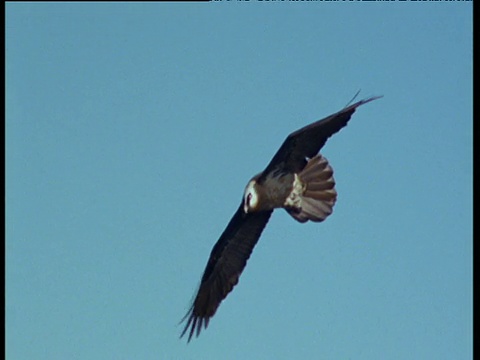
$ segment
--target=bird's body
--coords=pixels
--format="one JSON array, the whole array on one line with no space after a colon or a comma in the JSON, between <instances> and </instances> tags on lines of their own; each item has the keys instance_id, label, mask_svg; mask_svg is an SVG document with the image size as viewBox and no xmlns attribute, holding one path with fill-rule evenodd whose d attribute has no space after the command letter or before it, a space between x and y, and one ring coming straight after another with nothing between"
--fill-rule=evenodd
<instances>
[{"instance_id":1,"label":"bird's body","mask_svg":"<svg viewBox=\"0 0 480 360\"><path fill-rule=\"evenodd\" d=\"M304 168L299 173L270 173L260 183L261 174L256 175L246 186L244 200L244 213L272 210L276 208L284 208L298 221L303 222L310 220L316 222L322 221L331 213L336 199L335 182L333 178L333 171L325 157L317 155L311 159L308 159Z\"/></svg>"},{"instance_id":2,"label":"bird's body","mask_svg":"<svg viewBox=\"0 0 480 360\"><path fill-rule=\"evenodd\" d=\"M285 174L273 175L266 178L263 182L259 182L258 179L261 174L259 174L252 178L247 185L245 192L248 201L248 194L251 194L252 197L256 196L258 200L254 203L251 201L245 202L245 212L252 211L258 211L269 210L282 207L286 198L287 198L293 188L293 184L294 174L289 173ZM251 206L249 207L249 202Z\"/></svg>"},{"instance_id":3,"label":"bird's body","mask_svg":"<svg viewBox=\"0 0 480 360\"><path fill-rule=\"evenodd\" d=\"M277 208L283 208L296 220L302 223L307 221L320 222L326 219L332 212L337 196L333 175L333 171L326 158L318 153L329 137L344 127L357 107L379 97L373 97L355 103L324 119L315 122L290 134L264 170L255 176L248 182L240 205L212 250L202 278L197 294L189 311L183 319L188 319L181 336L189 332L189 342L195 332L197 337L203 327L207 327L210 319L215 313L221 302L236 285L249 257L272 213Z\"/></svg>"}]
</instances>

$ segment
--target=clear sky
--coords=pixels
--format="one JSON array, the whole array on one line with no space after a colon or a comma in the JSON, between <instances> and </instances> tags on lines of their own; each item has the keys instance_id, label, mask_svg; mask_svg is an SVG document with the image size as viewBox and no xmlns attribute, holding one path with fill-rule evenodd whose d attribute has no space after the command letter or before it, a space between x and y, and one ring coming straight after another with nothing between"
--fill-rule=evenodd
<instances>
[{"instance_id":1,"label":"clear sky","mask_svg":"<svg viewBox=\"0 0 480 360\"><path fill-rule=\"evenodd\" d=\"M472 136L472 2L414 3L232 2L204 3L7 3L6 8L6 356L8 360L63 359L468 359L472 358ZM225 299L206 331L187 345L178 323L188 309L211 250L239 203L248 179L265 167L288 133L341 109L359 89L361 98L379 94L385 97L360 107L347 127L330 139L322 150L334 169L339 197L333 213L324 223L299 224L283 210L275 211L233 292Z\"/></svg>"}]
</instances>

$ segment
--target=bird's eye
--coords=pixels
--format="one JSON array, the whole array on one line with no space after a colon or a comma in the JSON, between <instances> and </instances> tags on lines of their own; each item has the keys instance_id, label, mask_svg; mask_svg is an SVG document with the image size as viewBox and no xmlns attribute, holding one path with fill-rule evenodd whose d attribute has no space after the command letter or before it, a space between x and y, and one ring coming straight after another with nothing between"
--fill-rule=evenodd
<instances>
[{"instance_id":1,"label":"bird's eye","mask_svg":"<svg viewBox=\"0 0 480 360\"><path fill-rule=\"evenodd\" d=\"M247 204L250 204L251 198L252 198L252 194L250 193L248 193L247 198Z\"/></svg>"}]
</instances>

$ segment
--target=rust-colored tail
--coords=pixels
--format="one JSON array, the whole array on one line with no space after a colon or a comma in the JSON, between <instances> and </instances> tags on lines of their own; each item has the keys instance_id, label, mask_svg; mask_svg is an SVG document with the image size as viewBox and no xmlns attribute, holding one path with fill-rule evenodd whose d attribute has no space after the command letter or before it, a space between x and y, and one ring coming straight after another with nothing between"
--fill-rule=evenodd
<instances>
[{"instance_id":1,"label":"rust-colored tail","mask_svg":"<svg viewBox=\"0 0 480 360\"><path fill-rule=\"evenodd\" d=\"M333 171L326 158L319 154L310 159L305 167L298 175L302 184L303 192L297 195L300 197L299 207L287 209L290 215L300 222L305 222L309 220L315 222L320 222L326 219L332 212L337 197L337 193L335 189L335 181L333 177Z\"/></svg>"}]
</instances>

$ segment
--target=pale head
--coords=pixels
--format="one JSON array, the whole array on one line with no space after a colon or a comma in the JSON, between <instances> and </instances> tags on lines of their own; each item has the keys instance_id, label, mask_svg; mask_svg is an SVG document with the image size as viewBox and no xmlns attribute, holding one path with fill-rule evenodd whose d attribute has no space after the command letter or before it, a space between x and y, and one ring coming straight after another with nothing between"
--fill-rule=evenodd
<instances>
[{"instance_id":1,"label":"pale head","mask_svg":"<svg viewBox=\"0 0 480 360\"><path fill-rule=\"evenodd\" d=\"M244 200L244 212L246 213L250 212L255 211L258 205L258 194L256 188L256 182L255 180L251 180L247 185L245 189Z\"/></svg>"}]
</instances>

